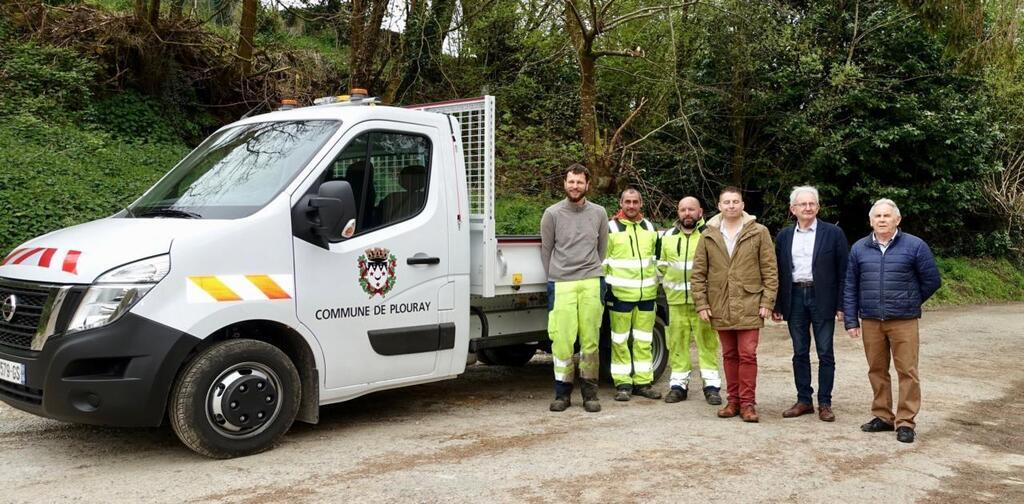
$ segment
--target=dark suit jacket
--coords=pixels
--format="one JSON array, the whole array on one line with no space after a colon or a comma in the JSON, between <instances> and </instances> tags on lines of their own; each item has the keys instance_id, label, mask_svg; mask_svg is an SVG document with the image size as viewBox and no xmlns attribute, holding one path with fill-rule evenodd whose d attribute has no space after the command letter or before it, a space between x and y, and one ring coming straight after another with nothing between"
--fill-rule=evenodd
<instances>
[{"instance_id":1,"label":"dark suit jacket","mask_svg":"<svg viewBox=\"0 0 1024 504\"><path fill-rule=\"evenodd\" d=\"M819 220L816 231L812 261L812 271L815 288L815 295L817 307L827 314L832 314L841 309L849 250L849 244L844 232L838 226ZM776 240L776 255L778 264L779 284L778 295L776 299L775 311L780 312L787 321L790 317L793 275L792 247L795 224L780 230Z\"/></svg>"}]
</instances>

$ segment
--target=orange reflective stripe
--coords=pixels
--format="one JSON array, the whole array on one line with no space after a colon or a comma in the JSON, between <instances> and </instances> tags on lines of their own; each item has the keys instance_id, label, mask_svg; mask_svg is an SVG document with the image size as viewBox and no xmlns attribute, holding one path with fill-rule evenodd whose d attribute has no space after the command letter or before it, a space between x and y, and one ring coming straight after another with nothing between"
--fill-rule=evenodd
<instances>
[{"instance_id":1,"label":"orange reflective stripe","mask_svg":"<svg viewBox=\"0 0 1024 504\"><path fill-rule=\"evenodd\" d=\"M267 275L246 275L246 278L255 286L267 296L267 298L272 300L279 299L289 299L292 297L276 283L272 278Z\"/></svg>"},{"instance_id":2,"label":"orange reflective stripe","mask_svg":"<svg viewBox=\"0 0 1024 504\"><path fill-rule=\"evenodd\" d=\"M233 291L222 282L215 276L198 276L190 278L196 285L209 294L218 301L238 301L242 299Z\"/></svg>"}]
</instances>

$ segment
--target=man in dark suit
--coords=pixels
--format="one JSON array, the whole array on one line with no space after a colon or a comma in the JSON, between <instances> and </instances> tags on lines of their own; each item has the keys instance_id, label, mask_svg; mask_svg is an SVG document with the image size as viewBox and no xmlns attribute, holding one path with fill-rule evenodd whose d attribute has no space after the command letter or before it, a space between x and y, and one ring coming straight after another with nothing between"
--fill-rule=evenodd
<instances>
[{"instance_id":1,"label":"man in dark suit","mask_svg":"<svg viewBox=\"0 0 1024 504\"><path fill-rule=\"evenodd\" d=\"M841 303L848 257L848 241L843 231L835 225L818 220L819 198L817 189L810 186L795 187L790 196L790 210L797 220L796 224L784 228L778 235L776 241L776 253L779 275L779 290L773 315L775 321L787 320L794 351L792 360L797 392L797 402L783 413L783 418L792 418L813 412L810 358L811 328L819 361L818 378L818 416L821 421L832 422L836 419L830 405L835 371L833 347L833 334L836 319L842 321Z\"/></svg>"}]
</instances>

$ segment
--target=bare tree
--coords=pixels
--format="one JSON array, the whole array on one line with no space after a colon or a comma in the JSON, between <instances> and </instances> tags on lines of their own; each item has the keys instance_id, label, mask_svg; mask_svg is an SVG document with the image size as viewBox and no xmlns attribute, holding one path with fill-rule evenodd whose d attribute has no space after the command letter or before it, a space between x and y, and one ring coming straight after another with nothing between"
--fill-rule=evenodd
<instances>
[{"instance_id":1,"label":"bare tree","mask_svg":"<svg viewBox=\"0 0 1024 504\"><path fill-rule=\"evenodd\" d=\"M350 71L349 84L350 88L359 87L369 89L373 83L374 71L374 62L381 33L381 23L391 0L352 0L349 22L350 64Z\"/></svg>"},{"instance_id":2,"label":"bare tree","mask_svg":"<svg viewBox=\"0 0 1024 504\"><path fill-rule=\"evenodd\" d=\"M640 47L629 49L599 49L597 45L602 35L612 31L628 22L650 17L666 11L673 7L694 4L696 0L683 2L673 5L658 5L638 8L621 14L615 4L617 0L564 0L565 7L564 12L565 24L575 50L580 72L580 131L587 164L593 173L596 188L601 191L615 191L615 174L613 170L613 153L623 130L636 116L643 104L637 106L626 120L617 130L611 141L602 146L598 130L596 108L597 99L596 78L596 66L599 59L606 56L631 57L642 57L645 51Z\"/></svg>"},{"instance_id":3,"label":"bare tree","mask_svg":"<svg viewBox=\"0 0 1024 504\"><path fill-rule=\"evenodd\" d=\"M257 0L243 0L242 16L240 22L240 33L237 52L238 57L241 62L242 73L247 75L250 71L252 66L252 59L254 50L253 39L255 32L257 8Z\"/></svg>"}]
</instances>

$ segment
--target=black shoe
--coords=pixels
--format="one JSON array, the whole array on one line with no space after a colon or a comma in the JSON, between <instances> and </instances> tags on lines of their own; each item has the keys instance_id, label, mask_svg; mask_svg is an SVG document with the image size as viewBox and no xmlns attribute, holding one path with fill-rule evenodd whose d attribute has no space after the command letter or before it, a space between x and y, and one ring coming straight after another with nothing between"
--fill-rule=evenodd
<instances>
[{"instance_id":1,"label":"black shoe","mask_svg":"<svg viewBox=\"0 0 1024 504\"><path fill-rule=\"evenodd\" d=\"M633 388L633 394L645 397L649 399L656 400L662 398L662 394L654 389L650 384L646 384Z\"/></svg>"},{"instance_id":2,"label":"black shoe","mask_svg":"<svg viewBox=\"0 0 1024 504\"><path fill-rule=\"evenodd\" d=\"M899 442L906 443L913 443L915 439L915 432L912 428L905 426L900 426L896 431L896 437Z\"/></svg>"},{"instance_id":3,"label":"black shoe","mask_svg":"<svg viewBox=\"0 0 1024 504\"><path fill-rule=\"evenodd\" d=\"M668 393L665 397L664 401L667 403L674 403L684 401L687 399L687 390L682 388L676 387L672 387Z\"/></svg>"},{"instance_id":4,"label":"black shoe","mask_svg":"<svg viewBox=\"0 0 1024 504\"><path fill-rule=\"evenodd\" d=\"M557 396L555 400L550 403L549 410L555 412L561 412L566 410L571 404L571 400L569 396Z\"/></svg>"},{"instance_id":5,"label":"black shoe","mask_svg":"<svg viewBox=\"0 0 1024 504\"><path fill-rule=\"evenodd\" d=\"M878 432L893 431L895 426L876 417L869 422L864 424L860 427L862 431L867 432Z\"/></svg>"},{"instance_id":6,"label":"black shoe","mask_svg":"<svg viewBox=\"0 0 1024 504\"><path fill-rule=\"evenodd\" d=\"M617 389L616 396L613 398L617 401L629 401L631 393L631 387L621 387Z\"/></svg>"},{"instance_id":7,"label":"black shoe","mask_svg":"<svg viewBox=\"0 0 1024 504\"><path fill-rule=\"evenodd\" d=\"M706 401L711 405L722 405L722 399L720 395L720 389L716 387L710 387L710 386L703 389Z\"/></svg>"}]
</instances>

